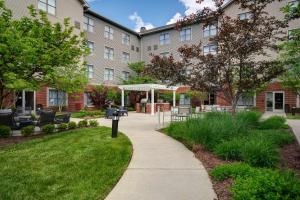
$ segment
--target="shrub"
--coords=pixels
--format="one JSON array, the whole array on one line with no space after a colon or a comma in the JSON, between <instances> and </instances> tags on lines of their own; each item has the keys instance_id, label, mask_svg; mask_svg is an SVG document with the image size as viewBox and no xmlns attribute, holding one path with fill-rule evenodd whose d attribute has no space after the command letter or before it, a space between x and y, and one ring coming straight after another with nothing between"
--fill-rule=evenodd
<instances>
[{"instance_id":1,"label":"shrub","mask_svg":"<svg viewBox=\"0 0 300 200\"><path fill-rule=\"evenodd\" d=\"M244 145L244 141L241 139L236 138L230 141L226 141L217 145L214 151L216 154L218 156L223 159L228 160L242 160L242 149Z\"/></svg>"},{"instance_id":2,"label":"shrub","mask_svg":"<svg viewBox=\"0 0 300 200\"><path fill-rule=\"evenodd\" d=\"M99 125L98 121L96 120L93 120L89 121L89 126L94 127L98 127Z\"/></svg>"},{"instance_id":3,"label":"shrub","mask_svg":"<svg viewBox=\"0 0 300 200\"><path fill-rule=\"evenodd\" d=\"M78 122L78 127L81 128L88 127L88 121L87 120L83 120Z\"/></svg>"},{"instance_id":4,"label":"shrub","mask_svg":"<svg viewBox=\"0 0 300 200\"><path fill-rule=\"evenodd\" d=\"M58 128L59 131L64 131L68 129L68 124L67 123L63 123L59 125Z\"/></svg>"},{"instance_id":5,"label":"shrub","mask_svg":"<svg viewBox=\"0 0 300 200\"><path fill-rule=\"evenodd\" d=\"M260 121L259 128L260 129L277 129L286 128L285 124L286 120L284 117L276 116L272 116L274 117L271 117L261 122Z\"/></svg>"},{"instance_id":6,"label":"shrub","mask_svg":"<svg viewBox=\"0 0 300 200\"><path fill-rule=\"evenodd\" d=\"M260 117L261 119L262 113L258 112L250 111L252 112L240 112L236 114L236 117L238 121L242 121L248 125L248 126L252 126L253 127L258 126L259 122Z\"/></svg>"},{"instance_id":7,"label":"shrub","mask_svg":"<svg viewBox=\"0 0 300 200\"><path fill-rule=\"evenodd\" d=\"M230 164L219 166L213 169L210 173L214 179L221 181L231 177L235 180L233 186L231 187L231 191L233 195L233 199L239 200L242 199L266 199L264 200L273 199L289 199L291 200L296 199L300 199L300 183L294 173L287 171L283 172L275 170L254 168L246 164L238 163Z\"/></svg>"},{"instance_id":8,"label":"shrub","mask_svg":"<svg viewBox=\"0 0 300 200\"><path fill-rule=\"evenodd\" d=\"M72 117L74 118L78 118L91 117L100 117L104 116L104 112L100 111L92 111L80 110L82 111L72 113Z\"/></svg>"},{"instance_id":9,"label":"shrub","mask_svg":"<svg viewBox=\"0 0 300 200\"><path fill-rule=\"evenodd\" d=\"M281 147L285 145L291 144L293 143L295 139L293 135L289 133L284 130L255 130L257 131L252 131L250 135L251 138L260 138L260 139L268 142L273 144L277 147Z\"/></svg>"},{"instance_id":10,"label":"shrub","mask_svg":"<svg viewBox=\"0 0 300 200\"><path fill-rule=\"evenodd\" d=\"M55 126L51 124L49 124L42 127L42 133L46 134L50 134L54 132L55 128Z\"/></svg>"},{"instance_id":11,"label":"shrub","mask_svg":"<svg viewBox=\"0 0 300 200\"><path fill-rule=\"evenodd\" d=\"M75 129L77 126L76 122L69 122L68 124L68 128L71 129Z\"/></svg>"},{"instance_id":12,"label":"shrub","mask_svg":"<svg viewBox=\"0 0 300 200\"><path fill-rule=\"evenodd\" d=\"M0 127L0 137L9 137L11 135L11 131L10 127L2 125Z\"/></svg>"},{"instance_id":13,"label":"shrub","mask_svg":"<svg viewBox=\"0 0 300 200\"><path fill-rule=\"evenodd\" d=\"M278 161L279 159L278 151L274 145L267 141L262 140L261 138L256 138L258 139L252 139L246 142L244 147L242 150L242 159L247 163L253 166L260 167L274 167Z\"/></svg>"},{"instance_id":14,"label":"shrub","mask_svg":"<svg viewBox=\"0 0 300 200\"><path fill-rule=\"evenodd\" d=\"M34 133L35 127L33 126L25 126L27 127L23 127L21 130L21 134L26 137L32 135Z\"/></svg>"}]
</instances>

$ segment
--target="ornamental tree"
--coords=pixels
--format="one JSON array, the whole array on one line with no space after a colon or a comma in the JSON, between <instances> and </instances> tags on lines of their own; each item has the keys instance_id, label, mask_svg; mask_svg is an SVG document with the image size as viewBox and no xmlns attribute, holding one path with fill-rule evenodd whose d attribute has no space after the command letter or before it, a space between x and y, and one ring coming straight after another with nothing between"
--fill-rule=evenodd
<instances>
[{"instance_id":1,"label":"ornamental tree","mask_svg":"<svg viewBox=\"0 0 300 200\"><path fill-rule=\"evenodd\" d=\"M245 93L252 93L283 73L284 69L281 62L270 56L272 52L276 51L276 44L283 39L284 35L281 29L287 26L286 22L277 19L266 12L265 8L276 0L255 1L243 0L237 0L232 3L251 13L247 19L240 19L238 16L234 17L227 16L223 8L224 0L213 0L215 4L215 9L205 8L195 14L186 17L182 20L178 22L176 26L178 30L185 26L196 23L203 23L205 28L211 24L217 24L217 35L210 38L210 43L216 45L216 52L204 54L202 43L195 45L184 45L178 49L181 59L177 61L171 56L167 58L155 55L145 71L151 76L160 80L167 80L171 84L181 83L190 85L195 90L204 91L210 93L215 93L218 97L223 99L232 106L233 112L235 112L238 100ZM197 2L202 4L202 1Z\"/></svg>"},{"instance_id":2,"label":"ornamental tree","mask_svg":"<svg viewBox=\"0 0 300 200\"><path fill-rule=\"evenodd\" d=\"M24 17L18 20L13 20L11 11L6 8L3 0L0 0L0 108L4 107L4 99L9 96L13 96L15 92L25 89L30 90L37 90L42 83L62 90L68 93L77 91L83 88L86 82L85 78L86 74L83 69L84 65L83 58L88 52L84 39L83 34L78 35L73 33L73 27L70 26L69 19L65 19L63 24L57 23L51 24L44 12L37 12L32 5L29 7L30 17Z\"/></svg>"},{"instance_id":3,"label":"ornamental tree","mask_svg":"<svg viewBox=\"0 0 300 200\"><path fill-rule=\"evenodd\" d=\"M281 50L281 54L280 59L287 67L288 68L281 78L282 80L283 85L289 89L296 93L294 94L300 95L300 29L295 29L295 30L290 31L288 40L279 46ZM286 15L287 20L292 21L298 18L300 18L300 5L299 2L296 6L288 5L283 8L283 10Z\"/></svg>"},{"instance_id":4,"label":"ornamental tree","mask_svg":"<svg viewBox=\"0 0 300 200\"><path fill-rule=\"evenodd\" d=\"M143 62L135 62L137 63L132 63L128 64L128 66L135 74L128 79L130 80L123 80L123 84L142 84L151 83L155 83L156 81L149 76L143 73L145 69L145 63Z\"/></svg>"}]
</instances>

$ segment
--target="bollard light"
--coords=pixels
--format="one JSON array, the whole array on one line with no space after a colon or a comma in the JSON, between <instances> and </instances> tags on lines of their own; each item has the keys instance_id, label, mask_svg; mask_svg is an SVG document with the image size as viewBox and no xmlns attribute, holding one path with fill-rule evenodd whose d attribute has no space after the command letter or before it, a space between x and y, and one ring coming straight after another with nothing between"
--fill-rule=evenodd
<instances>
[{"instance_id":1,"label":"bollard light","mask_svg":"<svg viewBox=\"0 0 300 200\"><path fill-rule=\"evenodd\" d=\"M119 110L117 110L113 112L112 121L112 138L117 138L118 130L119 114Z\"/></svg>"}]
</instances>

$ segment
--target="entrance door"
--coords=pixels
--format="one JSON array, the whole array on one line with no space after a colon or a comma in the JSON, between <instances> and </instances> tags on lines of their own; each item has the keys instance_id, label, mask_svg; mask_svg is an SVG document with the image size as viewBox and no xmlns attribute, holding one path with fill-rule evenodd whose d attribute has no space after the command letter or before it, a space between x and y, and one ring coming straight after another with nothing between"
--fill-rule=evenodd
<instances>
[{"instance_id":1,"label":"entrance door","mask_svg":"<svg viewBox=\"0 0 300 200\"><path fill-rule=\"evenodd\" d=\"M17 93L16 108L22 108L23 112L26 110L34 110L35 108L35 92L31 91L22 91Z\"/></svg>"},{"instance_id":2,"label":"entrance door","mask_svg":"<svg viewBox=\"0 0 300 200\"><path fill-rule=\"evenodd\" d=\"M284 92L267 92L266 95L266 111L277 112L283 112L284 110Z\"/></svg>"}]
</instances>

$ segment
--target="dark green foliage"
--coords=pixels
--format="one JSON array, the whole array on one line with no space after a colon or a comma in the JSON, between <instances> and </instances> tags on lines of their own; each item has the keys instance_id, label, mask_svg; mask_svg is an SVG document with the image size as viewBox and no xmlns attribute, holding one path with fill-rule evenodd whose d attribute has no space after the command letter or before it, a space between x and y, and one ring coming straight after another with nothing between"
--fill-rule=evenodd
<instances>
[{"instance_id":1,"label":"dark green foliage","mask_svg":"<svg viewBox=\"0 0 300 200\"><path fill-rule=\"evenodd\" d=\"M83 121L79 121L77 126L80 128L88 127L88 121L86 120L81 120Z\"/></svg>"},{"instance_id":2,"label":"dark green foliage","mask_svg":"<svg viewBox=\"0 0 300 200\"><path fill-rule=\"evenodd\" d=\"M35 127L33 126L25 126L27 127L23 127L21 130L21 134L26 137L32 135L34 132Z\"/></svg>"},{"instance_id":3,"label":"dark green foliage","mask_svg":"<svg viewBox=\"0 0 300 200\"><path fill-rule=\"evenodd\" d=\"M71 129L75 129L77 126L76 122L72 122L72 121L68 123L68 127L71 131Z\"/></svg>"},{"instance_id":4,"label":"dark green foliage","mask_svg":"<svg viewBox=\"0 0 300 200\"><path fill-rule=\"evenodd\" d=\"M9 137L11 135L11 131L10 127L2 125L0 127L0 138L3 137Z\"/></svg>"},{"instance_id":5,"label":"dark green foliage","mask_svg":"<svg viewBox=\"0 0 300 200\"><path fill-rule=\"evenodd\" d=\"M261 119L262 114L261 112L253 111L249 112L240 112L236 114L236 118L239 120L244 121L244 123L245 123L249 126L250 126L254 127L258 125L259 121L260 117Z\"/></svg>"},{"instance_id":6,"label":"dark green foliage","mask_svg":"<svg viewBox=\"0 0 300 200\"><path fill-rule=\"evenodd\" d=\"M59 125L58 126L58 130L60 131L64 131L68 129L68 124L67 123L63 123Z\"/></svg>"},{"instance_id":7,"label":"dark green foliage","mask_svg":"<svg viewBox=\"0 0 300 200\"><path fill-rule=\"evenodd\" d=\"M273 199L277 200L282 199L288 199L292 200L296 199L300 199L300 183L294 173L287 171L282 171L267 169L262 169L250 167L249 165L237 163L235 164L223 165L216 168L212 170L211 175L217 180L221 181L230 178L234 178L234 183L231 189L233 195L233 199L237 200L254 199L264 199L266 200Z\"/></svg>"},{"instance_id":8,"label":"dark green foliage","mask_svg":"<svg viewBox=\"0 0 300 200\"><path fill-rule=\"evenodd\" d=\"M242 153L244 145L244 141L241 139L235 138L235 139L228 141L223 142L216 146L215 150L214 148L214 153L216 153L216 155L225 160L242 160Z\"/></svg>"},{"instance_id":9,"label":"dark green foliage","mask_svg":"<svg viewBox=\"0 0 300 200\"><path fill-rule=\"evenodd\" d=\"M276 116L272 116L274 117L271 117L267 119L262 121L259 125L259 129L275 129L286 128L285 124L286 120L284 117Z\"/></svg>"},{"instance_id":10,"label":"dark green foliage","mask_svg":"<svg viewBox=\"0 0 300 200\"><path fill-rule=\"evenodd\" d=\"M96 120L90 120L89 122L89 126L94 127L98 127L99 125L98 121Z\"/></svg>"},{"instance_id":11,"label":"dark green foliage","mask_svg":"<svg viewBox=\"0 0 300 200\"><path fill-rule=\"evenodd\" d=\"M51 124L49 124L42 127L42 133L45 134L50 134L54 133L55 129L55 126Z\"/></svg>"},{"instance_id":12,"label":"dark green foliage","mask_svg":"<svg viewBox=\"0 0 300 200\"><path fill-rule=\"evenodd\" d=\"M72 118L80 118L89 117L98 118L103 117L105 113L102 111L92 111L80 110L82 111L72 113Z\"/></svg>"}]
</instances>

